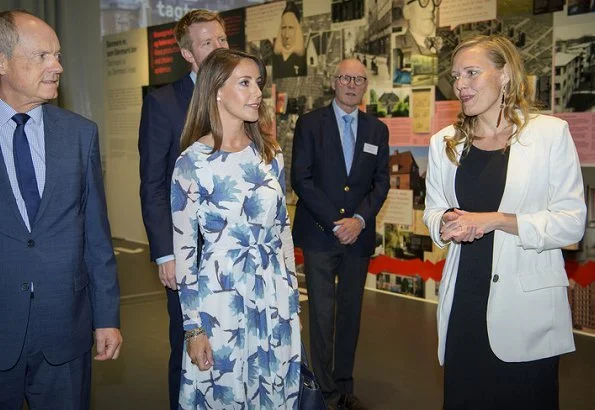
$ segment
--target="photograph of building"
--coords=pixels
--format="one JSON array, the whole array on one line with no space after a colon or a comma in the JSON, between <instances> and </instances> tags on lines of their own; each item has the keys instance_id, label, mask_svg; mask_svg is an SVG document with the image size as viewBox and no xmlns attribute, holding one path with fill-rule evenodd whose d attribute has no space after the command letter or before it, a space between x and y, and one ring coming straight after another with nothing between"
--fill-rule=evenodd
<instances>
[{"instance_id":1,"label":"photograph of building","mask_svg":"<svg viewBox=\"0 0 595 410\"><path fill-rule=\"evenodd\" d=\"M425 168L421 170L412 151L410 150L399 151L399 147L397 147L389 158L389 164L390 184L391 188L413 190L413 205L414 209L423 209L425 198Z\"/></svg>"},{"instance_id":2,"label":"photograph of building","mask_svg":"<svg viewBox=\"0 0 595 410\"><path fill-rule=\"evenodd\" d=\"M424 293L425 287L423 279L418 275L403 275L387 272L380 272L377 276L376 288L381 290L423 298L425 297Z\"/></svg>"},{"instance_id":3,"label":"photograph of building","mask_svg":"<svg viewBox=\"0 0 595 410\"><path fill-rule=\"evenodd\" d=\"M595 106L595 34L587 32L576 33L574 38L560 39L556 40L556 50L554 62L555 67L554 82L554 112L580 112L593 111ZM585 29L590 30L590 28L584 27Z\"/></svg>"},{"instance_id":4,"label":"photograph of building","mask_svg":"<svg viewBox=\"0 0 595 410\"><path fill-rule=\"evenodd\" d=\"M585 287L581 286L571 279L568 290L569 300L571 306L573 326L577 329L595 334L595 282Z\"/></svg>"}]
</instances>

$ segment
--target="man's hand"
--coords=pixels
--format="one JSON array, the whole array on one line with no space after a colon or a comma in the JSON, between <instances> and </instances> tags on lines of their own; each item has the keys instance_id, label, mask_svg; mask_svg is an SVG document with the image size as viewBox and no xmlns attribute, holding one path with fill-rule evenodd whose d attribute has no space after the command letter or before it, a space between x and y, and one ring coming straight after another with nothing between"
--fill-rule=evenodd
<instances>
[{"instance_id":1,"label":"man's hand","mask_svg":"<svg viewBox=\"0 0 595 410\"><path fill-rule=\"evenodd\" d=\"M99 328L95 330L95 340L97 355L93 358L96 360L102 361L110 359L116 359L118 358L123 339L119 329L115 328Z\"/></svg>"},{"instance_id":2,"label":"man's hand","mask_svg":"<svg viewBox=\"0 0 595 410\"><path fill-rule=\"evenodd\" d=\"M340 243L344 245L349 245L354 243L357 239L363 228L362 223L358 218L353 217L349 218L344 218L334 222L335 225L340 227L334 231L334 235L338 238Z\"/></svg>"},{"instance_id":3,"label":"man's hand","mask_svg":"<svg viewBox=\"0 0 595 410\"><path fill-rule=\"evenodd\" d=\"M159 278L161 282L164 286L173 290L177 290L176 278L175 269L175 260L170 260L158 265L159 273Z\"/></svg>"}]
</instances>

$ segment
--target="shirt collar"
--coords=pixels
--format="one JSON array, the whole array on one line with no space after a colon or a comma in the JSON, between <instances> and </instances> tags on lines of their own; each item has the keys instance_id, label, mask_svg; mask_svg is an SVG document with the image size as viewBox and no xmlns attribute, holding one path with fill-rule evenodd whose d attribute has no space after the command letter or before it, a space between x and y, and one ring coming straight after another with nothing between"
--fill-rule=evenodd
<instances>
[{"instance_id":1,"label":"shirt collar","mask_svg":"<svg viewBox=\"0 0 595 410\"><path fill-rule=\"evenodd\" d=\"M6 124L7 122L12 120L12 118L17 112L7 103L4 100L0 99L0 126ZM41 104L26 113L30 116L34 123L40 124L42 119L43 113L43 109Z\"/></svg>"},{"instance_id":2,"label":"shirt collar","mask_svg":"<svg viewBox=\"0 0 595 410\"><path fill-rule=\"evenodd\" d=\"M334 111L337 120L342 120L343 115L349 115L353 117L353 123L355 124L357 123L358 113L359 109L355 109L352 113L348 114L343 110L340 108L336 101L336 99L333 99L332 104Z\"/></svg>"},{"instance_id":3,"label":"shirt collar","mask_svg":"<svg viewBox=\"0 0 595 410\"><path fill-rule=\"evenodd\" d=\"M196 73L193 71L190 72L190 77L192 80L194 84L196 84L197 78L197 73Z\"/></svg>"}]
</instances>

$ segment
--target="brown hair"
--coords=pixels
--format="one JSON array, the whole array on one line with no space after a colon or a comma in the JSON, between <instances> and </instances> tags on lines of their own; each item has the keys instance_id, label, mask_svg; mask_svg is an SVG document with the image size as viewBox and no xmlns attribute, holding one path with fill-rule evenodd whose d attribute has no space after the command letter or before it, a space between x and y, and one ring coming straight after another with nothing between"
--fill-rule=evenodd
<instances>
[{"instance_id":1,"label":"brown hair","mask_svg":"<svg viewBox=\"0 0 595 410\"><path fill-rule=\"evenodd\" d=\"M507 140L506 148L516 139L527 124L531 113L536 111L536 107L532 100L532 93L520 54L514 45L508 38L497 35L490 36L478 36L465 41L458 45L453 52L452 59L453 61L459 51L473 47L479 47L483 48L492 64L498 69L502 70L506 64L510 75L510 79L506 86L504 106L502 115L507 122L514 125L514 131ZM466 116L462 109L454 125L455 136L445 136L447 158L456 165L459 165L456 150L456 146L463 142L465 152L469 150L474 140L478 137L474 134L477 123L477 116Z\"/></svg>"},{"instance_id":2,"label":"brown hair","mask_svg":"<svg viewBox=\"0 0 595 410\"><path fill-rule=\"evenodd\" d=\"M260 84L261 90L266 82L266 69L264 64L259 58L237 50L218 49L211 52L201 65L197 75L197 79L181 138L180 147L182 152L200 138L210 133L214 141L213 153L221 148L223 131L216 98L218 90L223 86L241 60L246 59L252 60L257 64L262 80ZM244 122L244 129L247 136L255 145L257 150L266 163L270 163L279 150L279 146L271 134L272 124L272 119L268 109L263 101L259 108L259 119L255 122Z\"/></svg>"},{"instance_id":3,"label":"brown hair","mask_svg":"<svg viewBox=\"0 0 595 410\"><path fill-rule=\"evenodd\" d=\"M192 40L188 34L188 30L191 25L197 23L203 23L213 21L219 22L225 31L225 23L219 14L206 9L197 9L189 12L180 19L175 26L174 33L176 40L180 48L188 50L192 50Z\"/></svg>"}]
</instances>

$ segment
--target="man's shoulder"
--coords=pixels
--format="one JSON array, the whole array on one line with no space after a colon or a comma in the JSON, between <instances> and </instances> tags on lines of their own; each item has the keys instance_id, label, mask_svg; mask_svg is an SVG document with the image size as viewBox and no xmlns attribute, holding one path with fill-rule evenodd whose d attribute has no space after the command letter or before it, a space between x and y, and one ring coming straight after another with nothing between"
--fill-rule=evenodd
<instances>
[{"instance_id":1,"label":"man's shoulder","mask_svg":"<svg viewBox=\"0 0 595 410\"><path fill-rule=\"evenodd\" d=\"M363 111L359 110L359 118L362 119L367 122L369 126L372 126L377 127L381 129L388 128L386 124L378 118L374 116Z\"/></svg>"},{"instance_id":2,"label":"man's shoulder","mask_svg":"<svg viewBox=\"0 0 595 410\"><path fill-rule=\"evenodd\" d=\"M96 123L89 119L79 114L69 110L50 104L44 104L43 109L44 117L44 121L49 121L53 120L69 122L70 126L81 127L96 127Z\"/></svg>"},{"instance_id":3,"label":"man's shoulder","mask_svg":"<svg viewBox=\"0 0 595 410\"><path fill-rule=\"evenodd\" d=\"M324 116L328 116L332 107L327 105L328 106L321 107L313 110L301 115L300 118L302 121L307 120L311 120L315 118L323 117Z\"/></svg>"},{"instance_id":4,"label":"man's shoulder","mask_svg":"<svg viewBox=\"0 0 595 410\"><path fill-rule=\"evenodd\" d=\"M166 100L175 96L176 93L181 93L181 90L188 87L192 88L192 81L188 75L184 75L184 76L174 82L160 87L153 90L149 92L147 96L157 100ZM190 89L190 93L193 91Z\"/></svg>"},{"instance_id":5,"label":"man's shoulder","mask_svg":"<svg viewBox=\"0 0 595 410\"><path fill-rule=\"evenodd\" d=\"M174 84L176 83L171 83L152 90L147 94L147 98L151 98L159 101L173 97L175 93Z\"/></svg>"}]
</instances>

